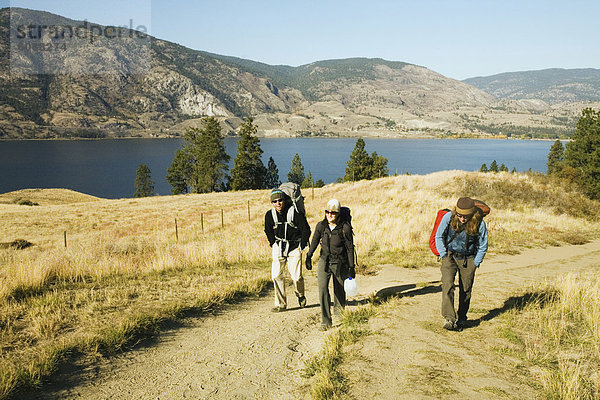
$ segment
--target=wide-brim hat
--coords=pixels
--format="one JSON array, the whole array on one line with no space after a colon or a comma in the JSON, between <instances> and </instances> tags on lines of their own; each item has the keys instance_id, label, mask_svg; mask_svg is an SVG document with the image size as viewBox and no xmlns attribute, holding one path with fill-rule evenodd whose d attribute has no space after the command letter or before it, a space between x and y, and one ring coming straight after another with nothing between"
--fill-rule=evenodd
<instances>
[{"instance_id":1,"label":"wide-brim hat","mask_svg":"<svg viewBox=\"0 0 600 400\"><path fill-rule=\"evenodd\" d=\"M475 211L475 207L474 202L471 198L467 197L462 197L458 199L456 207L456 212L459 214L468 216L473 214Z\"/></svg>"}]
</instances>

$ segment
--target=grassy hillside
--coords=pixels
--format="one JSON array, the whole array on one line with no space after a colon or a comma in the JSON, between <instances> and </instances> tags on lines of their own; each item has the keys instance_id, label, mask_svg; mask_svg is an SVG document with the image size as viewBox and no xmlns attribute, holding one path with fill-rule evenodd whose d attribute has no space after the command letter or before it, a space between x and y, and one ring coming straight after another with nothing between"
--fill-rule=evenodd
<instances>
[{"instance_id":1,"label":"grassy hillside","mask_svg":"<svg viewBox=\"0 0 600 400\"><path fill-rule=\"evenodd\" d=\"M0 203L0 214L4 222L0 227L0 241L7 242L19 238L36 244L25 250L0 249L0 346L3 356L0 362L0 397L7 397L18 388L36 386L63 361L72 361L76 354L84 362L93 362L94 357L121 351L158 332L166 324L190 314L197 315L234 299L262 293L270 279L270 252L263 231L264 213L269 207L267 190L224 193L81 202L64 204L54 201L34 207ZM423 176L398 176L369 181L331 185L305 193L309 223L314 228L328 199L335 197L351 208L358 252L359 274L374 270L381 263L392 263L412 268L438 265L427 244L436 209L452 206L459 196L468 195L485 200L493 210L486 220L490 233L490 257L502 253L513 254L526 247L581 243L597 236L600 226L598 204L566 190L539 176L447 171ZM67 248L62 239L67 231Z\"/></svg>"}]
</instances>

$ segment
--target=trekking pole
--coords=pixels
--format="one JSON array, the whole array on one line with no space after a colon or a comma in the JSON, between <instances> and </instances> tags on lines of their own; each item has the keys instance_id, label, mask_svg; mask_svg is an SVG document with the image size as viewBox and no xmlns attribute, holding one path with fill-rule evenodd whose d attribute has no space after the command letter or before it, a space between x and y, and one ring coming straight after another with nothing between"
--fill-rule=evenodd
<instances>
[{"instance_id":1,"label":"trekking pole","mask_svg":"<svg viewBox=\"0 0 600 400\"><path fill-rule=\"evenodd\" d=\"M247 203L248 211L248 220L250 223L251 218L250 211L250 203L249 199Z\"/></svg>"},{"instance_id":2,"label":"trekking pole","mask_svg":"<svg viewBox=\"0 0 600 400\"><path fill-rule=\"evenodd\" d=\"M224 226L224 211L225 210L221 209L221 215L222 229Z\"/></svg>"},{"instance_id":3,"label":"trekking pole","mask_svg":"<svg viewBox=\"0 0 600 400\"><path fill-rule=\"evenodd\" d=\"M175 218L175 227L176 241L178 241L178 229L177 218Z\"/></svg>"},{"instance_id":4,"label":"trekking pole","mask_svg":"<svg viewBox=\"0 0 600 400\"><path fill-rule=\"evenodd\" d=\"M67 248L67 231L65 231L63 232L64 236L63 234L64 238L64 247Z\"/></svg>"},{"instance_id":5,"label":"trekking pole","mask_svg":"<svg viewBox=\"0 0 600 400\"><path fill-rule=\"evenodd\" d=\"M204 226L203 213L201 213L201 228L203 235L204 233Z\"/></svg>"}]
</instances>

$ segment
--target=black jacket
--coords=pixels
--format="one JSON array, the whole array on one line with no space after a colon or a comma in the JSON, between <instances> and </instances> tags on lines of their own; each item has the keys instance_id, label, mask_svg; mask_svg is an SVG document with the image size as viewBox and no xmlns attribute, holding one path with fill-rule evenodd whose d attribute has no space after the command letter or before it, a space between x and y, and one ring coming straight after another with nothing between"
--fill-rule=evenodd
<instances>
[{"instance_id":1,"label":"black jacket","mask_svg":"<svg viewBox=\"0 0 600 400\"><path fill-rule=\"evenodd\" d=\"M287 216L288 208L284 208L281 214L275 212L278 221L277 225L273 219L271 210L267 211L265 215L265 225L264 230L271 247L279 238L286 239L289 243L289 247L288 251L292 251L300 245L301 248L305 248L308 244L311 232L311 230L306 218L305 215L301 214L294 210L292 221L293 226L288 224L287 229L287 235L285 227L287 220Z\"/></svg>"},{"instance_id":2,"label":"black jacket","mask_svg":"<svg viewBox=\"0 0 600 400\"><path fill-rule=\"evenodd\" d=\"M307 253L307 258L312 257L318 245L321 244L320 256L330 264L336 264L340 266L342 271L348 268L354 268L355 264L354 255L353 235L351 225L347 222L343 221L337 224L333 231L330 229L328 221L324 219L317 224L311 243L310 247Z\"/></svg>"}]
</instances>

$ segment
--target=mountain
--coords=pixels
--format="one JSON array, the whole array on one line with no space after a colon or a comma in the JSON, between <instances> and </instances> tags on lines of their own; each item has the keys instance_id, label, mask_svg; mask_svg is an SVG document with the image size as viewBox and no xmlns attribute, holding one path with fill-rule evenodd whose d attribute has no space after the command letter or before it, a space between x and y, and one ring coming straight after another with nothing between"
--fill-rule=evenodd
<instances>
[{"instance_id":1,"label":"mountain","mask_svg":"<svg viewBox=\"0 0 600 400\"><path fill-rule=\"evenodd\" d=\"M129 27L108 27L84 21L76 21L46 12L16 8L0 9L0 138L125 137L170 137L182 135L186 128L201 126L201 117L216 116L228 134L234 134L244 117L252 116L262 136L367 136L514 135L552 137L568 135L582 106L578 104L559 109L542 100L500 100L470 84L445 77L422 66L396 61L362 58L320 61L296 67L268 64L195 50L150 36ZM11 22L16 29L17 35L11 38Z\"/></svg>"},{"instance_id":2,"label":"mountain","mask_svg":"<svg viewBox=\"0 0 600 400\"><path fill-rule=\"evenodd\" d=\"M600 101L600 69L549 69L533 71L513 72L503 73L491 76L470 78L462 81L494 96L499 99L510 99L514 100L529 99L537 99L542 100L549 104L557 104L565 102Z\"/></svg>"}]
</instances>

